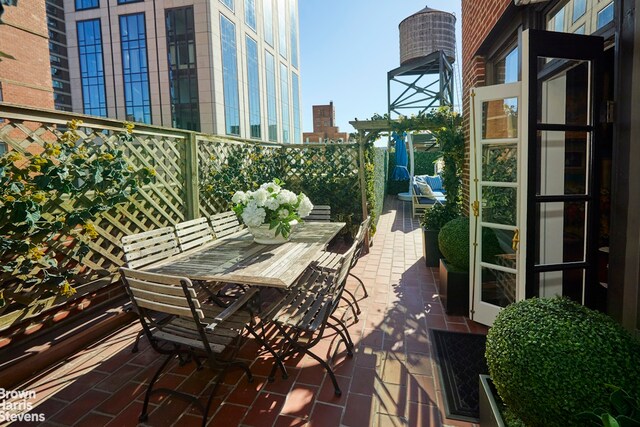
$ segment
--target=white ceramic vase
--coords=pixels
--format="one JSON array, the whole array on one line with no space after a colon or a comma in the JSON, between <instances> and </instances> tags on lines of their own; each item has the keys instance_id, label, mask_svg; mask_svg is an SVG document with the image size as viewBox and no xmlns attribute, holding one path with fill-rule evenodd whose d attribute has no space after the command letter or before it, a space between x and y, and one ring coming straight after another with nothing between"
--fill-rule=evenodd
<instances>
[{"instance_id":1,"label":"white ceramic vase","mask_svg":"<svg viewBox=\"0 0 640 427\"><path fill-rule=\"evenodd\" d=\"M263 244L268 245L272 245L281 244L287 242L290 238L298 222L294 220L295 221L290 222L291 228L291 232L286 238L279 234L276 237L276 228L270 229L268 224L263 224L257 227L248 227L249 232L252 234L255 243Z\"/></svg>"}]
</instances>

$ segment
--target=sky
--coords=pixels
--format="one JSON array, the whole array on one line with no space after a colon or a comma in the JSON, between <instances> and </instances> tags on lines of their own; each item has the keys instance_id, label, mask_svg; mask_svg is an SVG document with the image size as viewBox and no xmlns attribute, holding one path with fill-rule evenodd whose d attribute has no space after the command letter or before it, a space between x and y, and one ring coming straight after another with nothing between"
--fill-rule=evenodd
<instances>
[{"instance_id":1,"label":"sky","mask_svg":"<svg viewBox=\"0 0 640 427\"><path fill-rule=\"evenodd\" d=\"M336 123L341 131L354 132L353 128L348 122L355 119L368 119L376 113L384 115L387 111L387 72L400 66L399 39L398 25L405 18L422 9L427 5L431 8L454 13L456 17L456 29L457 55L460 59L461 21L460 0L299 0L299 16L301 63L301 109L304 132L312 132L312 105L327 104L333 100L336 116ZM458 77L456 77L454 91L458 90Z\"/></svg>"}]
</instances>

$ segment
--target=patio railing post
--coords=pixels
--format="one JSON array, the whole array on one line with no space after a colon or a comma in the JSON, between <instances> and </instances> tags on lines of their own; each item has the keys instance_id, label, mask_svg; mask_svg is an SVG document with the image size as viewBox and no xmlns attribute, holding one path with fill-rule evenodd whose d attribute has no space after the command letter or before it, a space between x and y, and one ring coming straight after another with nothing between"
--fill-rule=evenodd
<instances>
[{"instance_id":1,"label":"patio railing post","mask_svg":"<svg viewBox=\"0 0 640 427\"><path fill-rule=\"evenodd\" d=\"M193 132L189 132L185 141L185 149L184 178L186 201L185 219L194 219L200 217L199 182L198 157L197 135Z\"/></svg>"}]
</instances>

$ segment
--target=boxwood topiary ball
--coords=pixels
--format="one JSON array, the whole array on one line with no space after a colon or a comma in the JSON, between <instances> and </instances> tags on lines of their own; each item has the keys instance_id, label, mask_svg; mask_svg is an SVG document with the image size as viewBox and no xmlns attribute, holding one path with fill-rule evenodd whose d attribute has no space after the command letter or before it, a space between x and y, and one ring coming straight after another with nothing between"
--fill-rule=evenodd
<instances>
[{"instance_id":1,"label":"boxwood topiary ball","mask_svg":"<svg viewBox=\"0 0 640 427\"><path fill-rule=\"evenodd\" d=\"M580 412L593 410L599 407L608 409L610 392L604 384L612 384L623 388L633 396L640 396L640 343L609 317L601 313L591 310L565 298L542 299L535 298L515 303L504 309L498 316L487 337L486 356L489 372L499 394L507 406L528 426L581 426L585 424L577 416Z\"/></svg>"},{"instance_id":2,"label":"boxwood topiary ball","mask_svg":"<svg viewBox=\"0 0 640 427\"><path fill-rule=\"evenodd\" d=\"M447 262L457 268L465 271L469 271L469 219L466 217L460 217L447 222L442 228L438 236L438 241L440 250Z\"/></svg>"},{"instance_id":3,"label":"boxwood topiary ball","mask_svg":"<svg viewBox=\"0 0 640 427\"><path fill-rule=\"evenodd\" d=\"M468 217L459 217L448 222L442 227L438 237L439 248L442 254L449 264L460 270L469 271L470 253L470 222ZM492 260L495 255L502 252L496 236L493 230L485 227L483 230L483 239L482 243L483 251L483 260L486 261Z\"/></svg>"}]
</instances>

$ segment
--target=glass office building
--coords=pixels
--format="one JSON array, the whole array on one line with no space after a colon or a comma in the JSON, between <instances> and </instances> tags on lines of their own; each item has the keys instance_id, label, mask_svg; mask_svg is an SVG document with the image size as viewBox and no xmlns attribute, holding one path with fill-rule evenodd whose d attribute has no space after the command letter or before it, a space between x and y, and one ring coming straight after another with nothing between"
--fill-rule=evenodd
<instances>
[{"instance_id":1,"label":"glass office building","mask_svg":"<svg viewBox=\"0 0 640 427\"><path fill-rule=\"evenodd\" d=\"M66 40L69 66L69 90L72 110L82 113L248 139L284 143L297 143L301 141L299 38L297 0L191 0L178 5L165 0L119 0L115 2L104 0L73 0L71 11L65 11L66 26L77 29L76 34L69 34Z\"/></svg>"}]
</instances>

